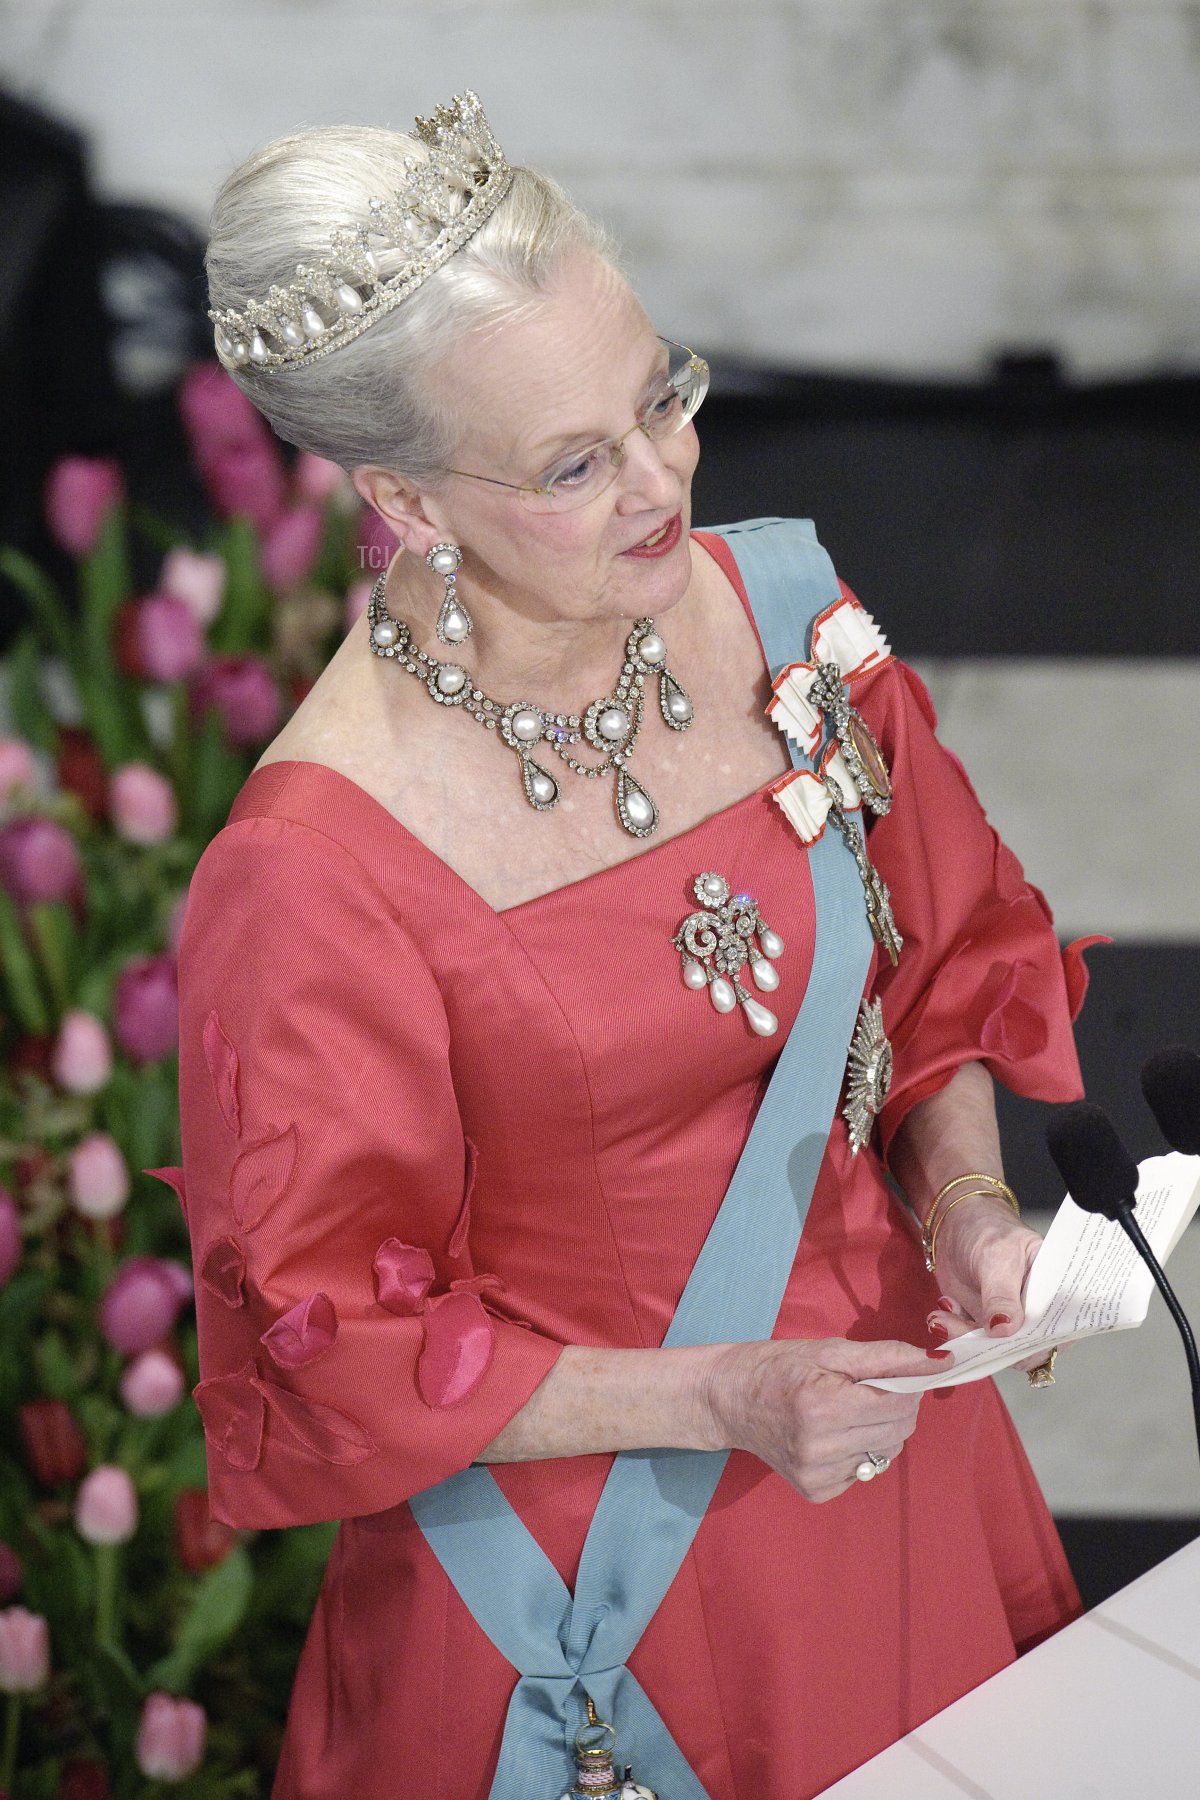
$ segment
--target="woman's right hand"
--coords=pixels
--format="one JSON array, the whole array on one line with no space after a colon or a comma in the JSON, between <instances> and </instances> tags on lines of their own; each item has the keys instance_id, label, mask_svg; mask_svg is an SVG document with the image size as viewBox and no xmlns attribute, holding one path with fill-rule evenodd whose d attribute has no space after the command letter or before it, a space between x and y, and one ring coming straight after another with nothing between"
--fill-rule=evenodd
<instances>
[{"instance_id":1,"label":"woman's right hand","mask_svg":"<svg viewBox=\"0 0 1200 1800\"><path fill-rule=\"evenodd\" d=\"M709 1369L705 1400L722 1447L748 1450L781 1475L807 1499L818 1503L837 1497L855 1482L855 1471L869 1452L895 1459L915 1428L920 1395L893 1393L858 1384L863 1378L928 1375L945 1356L896 1341L860 1342L834 1338L822 1340L778 1340L726 1345Z\"/></svg>"}]
</instances>

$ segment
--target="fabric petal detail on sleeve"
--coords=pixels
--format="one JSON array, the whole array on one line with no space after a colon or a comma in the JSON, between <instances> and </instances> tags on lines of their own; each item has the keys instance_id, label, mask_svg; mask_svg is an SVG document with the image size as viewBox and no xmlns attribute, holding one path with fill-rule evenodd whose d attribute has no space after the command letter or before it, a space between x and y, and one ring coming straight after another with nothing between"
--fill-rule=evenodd
<instances>
[{"instance_id":1,"label":"fabric petal detail on sleeve","mask_svg":"<svg viewBox=\"0 0 1200 1800\"><path fill-rule=\"evenodd\" d=\"M493 1324L478 1296L468 1292L451 1292L430 1302L423 1316L425 1339L417 1368L417 1385L422 1398L430 1408L450 1407L466 1398L482 1380L493 1358L495 1335Z\"/></svg>"},{"instance_id":2,"label":"fabric petal detail on sleeve","mask_svg":"<svg viewBox=\"0 0 1200 1800\"><path fill-rule=\"evenodd\" d=\"M206 1436L231 1466L247 1472L257 1467L261 1454L265 1412L263 1397L258 1390L254 1361L247 1361L241 1369L230 1375L209 1378L197 1384L192 1393L202 1417Z\"/></svg>"},{"instance_id":3,"label":"fabric petal detail on sleeve","mask_svg":"<svg viewBox=\"0 0 1200 1800\"><path fill-rule=\"evenodd\" d=\"M336 1309L327 1295L317 1290L298 1302L263 1332L260 1340L276 1363L285 1368L299 1368L315 1360L327 1351L335 1341L338 1325Z\"/></svg>"},{"instance_id":4,"label":"fabric petal detail on sleeve","mask_svg":"<svg viewBox=\"0 0 1200 1800\"><path fill-rule=\"evenodd\" d=\"M326 1404L300 1396L277 1384L255 1375L253 1379L254 1385L274 1415L304 1446L321 1459L334 1464L355 1465L376 1454L377 1446L367 1431L355 1420Z\"/></svg>"},{"instance_id":5,"label":"fabric petal detail on sleeve","mask_svg":"<svg viewBox=\"0 0 1200 1800\"><path fill-rule=\"evenodd\" d=\"M226 1125L235 1136L241 1136L240 1105L238 1087L239 1059L236 1050L224 1031L217 1013L214 1009L208 1015L203 1030L203 1046L216 1098Z\"/></svg>"},{"instance_id":6,"label":"fabric petal detail on sleeve","mask_svg":"<svg viewBox=\"0 0 1200 1800\"><path fill-rule=\"evenodd\" d=\"M1063 968L1071 1020L1076 1019L1081 1011L1089 984L1089 971L1084 959L1084 952L1098 944L1111 945L1114 939L1104 934L1093 934L1069 941L1062 950Z\"/></svg>"},{"instance_id":7,"label":"fabric petal detail on sleeve","mask_svg":"<svg viewBox=\"0 0 1200 1800\"><path fill-rule=\"evenodd\" d=\"M245 1304L244 1285L246 1262L241 1245L232 1236L224 1236L213 1241L205 1250L200 1269L200 1280L205 1287L232 1310Z\"/></svg>"},{"instance_id":8,"label":"fabric petal detail on sleeve","mask_svg":"<svg viewBox=\"0 0 1200 1800\"><path fill-rule=\"evenodd\" d=\"M467 1242L472 1194L475 1182L478 1157L476 1146L470 1137L464 1136L465 1152L464 1193L462 1203L448 1245L448 1254L451 1259L456 1259L462 1254Z\"/></svg>"},{"instance_id":9,"label":"fabric petal detail on sleeve","mask_svg":"<svg viewBox=\"0 0 1200 1800\"><path fill-rule=\"evenodd\" d=\"M989 1056L1013 1063L1040 1055L1049 1040L1048 1026L1037 1005L1038 989L1038 970L1030 960L1011 963L997 962L992 965L981 986L980 998L984 1011L978 1026L978 1044Z\"/></svg>"},{"instance_id":10,"label":"fabric petal detail on sleeve","mask_svg":"<svg viewBox=\"0 0 1200 1800\"><path fill-rule=\"evenodd\" d=\"M401 1316L412 1316L420 1311L435 1275L434 1264L428 1251L421 1247L406 1244L396 1237L389 1237L379 1244L373 1259L377 1302L388 1310Z\"/></svg>"},{"instance_id":11,"label":"fabric petal detail on sleeve","mask_svg":"<svg viewBox=\"0 0 1200 1800\"><path fill-rule=\"evenodd\" d=\"M185 1187L184 1172L181 1167L163 1167L142 1169L142 1173L153 1177L163 1182L174 1190L179 1201L185 1224L188 1222L188 1214Z\"/></svg>"},{"instance_id":12,"label":"fabric petal detail on sleeve","mask_svg":"<svg viewBox=\"0 0 1200 1800\"><path fill-rule=\"evenodd\" d=\"M230 1179L230 1202L236 1223L247 1232L255 1230L270 1211L286 1194L295 1169L299 1148L298 1132L294 1122L283 1132L254 1144L240 1154L234 1164Z\"/></svg>"}]
</instances>

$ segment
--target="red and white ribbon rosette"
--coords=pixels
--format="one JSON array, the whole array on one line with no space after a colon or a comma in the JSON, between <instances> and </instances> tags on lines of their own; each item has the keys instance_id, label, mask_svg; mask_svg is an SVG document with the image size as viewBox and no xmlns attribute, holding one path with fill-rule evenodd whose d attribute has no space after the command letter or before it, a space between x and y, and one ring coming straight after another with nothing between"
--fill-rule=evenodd
<instances>
[{"instance_id":1,"label":"red and white ribbon rosette","mask_svg":"<svg viewBox=\"0 0 1200 1800\"><path fill-rule=\"evenodd\" d=\"M766 710L770 718L813 760L819 754L823 730L822 712L808 699L812 682L820 664L836 663L844 683L849 684L892 659L892 649L868 612L853 597L844 597L818 616L812 631L812 661L789 664L773 682L773 697Z\"/></svg>"}]
</instances>

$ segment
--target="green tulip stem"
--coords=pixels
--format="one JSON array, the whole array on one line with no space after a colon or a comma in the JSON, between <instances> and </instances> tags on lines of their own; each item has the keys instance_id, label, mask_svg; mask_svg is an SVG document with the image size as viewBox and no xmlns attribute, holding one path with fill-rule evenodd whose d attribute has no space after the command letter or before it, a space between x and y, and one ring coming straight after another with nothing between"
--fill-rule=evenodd
<instances>
[{"instance_id":1,"label":"green tulip stem","mask_svg":"<svg viewBox=\"0 0 1200 1800\"><path fill-rule=\"evenodd\" d=\"M21 1697L19 1693L10 1693L7 1698L2 1759L0 1759L0 1792L11 1794L15 1774L20 1722Z\"/></svg>"},{"instance_id":2,"label":"green tulip stem","mask_svg":"<svg viewBox=\"0 0 1200 1800\"><path fill-rule=\"evenodd\" d=\"M115 1625L116 1576L117 1570L117 1545L101 1543L95 1545L97 1582L96 1590L95 1634L98 1645L116 1645Z\"/></svg>"}]
</instances>

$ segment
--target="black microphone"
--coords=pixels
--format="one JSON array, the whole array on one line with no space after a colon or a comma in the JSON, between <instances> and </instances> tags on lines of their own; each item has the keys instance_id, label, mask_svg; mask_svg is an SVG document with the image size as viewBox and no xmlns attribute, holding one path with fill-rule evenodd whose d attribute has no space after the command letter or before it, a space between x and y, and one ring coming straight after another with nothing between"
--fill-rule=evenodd
<instances>
[{"instance_id":1,"label":"black microphone","mask_svg":"<svg viewBox=\"0 0 1200 1800\"><path fill-rule=\"evenodd\" d=\"M1085 1101L1065 1106L1048 1124L1047 1145L1072 1200L1082 1209L1119 1222L1149 1269L1182 1336L1189 1370L1198 1449L1200 1445L1200 1364L1195 1339L1186 1315L1134 1216L1139 1171L1102 1108Z\"/></svg>"},{"instance_id":2,"label":"black microphone","mask_svg":"<svg viewBox=\"0 0 1200 1800\"><path fill-rule=\"evenodd\" d=\"M1200 1155L1200 1055L1185 1046L1176 1045L1164 1048L1149 1059L1142 1070L1141 1081L1142 1091L1164 1137L1173 1149L1188 1155Z\"/></svg>"}]
</instances>

